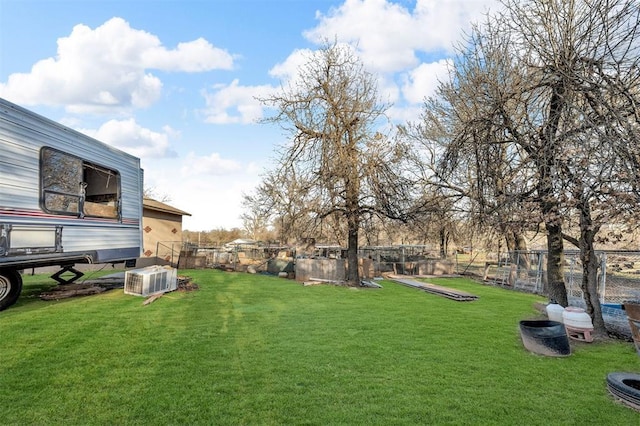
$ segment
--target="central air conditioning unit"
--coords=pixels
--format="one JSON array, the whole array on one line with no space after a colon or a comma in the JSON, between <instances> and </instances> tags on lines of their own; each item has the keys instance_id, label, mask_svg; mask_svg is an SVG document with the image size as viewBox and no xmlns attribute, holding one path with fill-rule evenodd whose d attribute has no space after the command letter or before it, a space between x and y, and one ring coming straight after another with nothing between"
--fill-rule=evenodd
<instances>
[{"instance_id":1,"label":"central air conditioning unit","mask_svg":"<svg viewBox=\"0 0 640 426\"><path fill-rule=\"evenodd\" d=\"M166 266L149 266L149 267L127 271L125 273L124 293L133 295L146 296L173 291L177 289L177 269Z\"/></svg>"}]
</instances>

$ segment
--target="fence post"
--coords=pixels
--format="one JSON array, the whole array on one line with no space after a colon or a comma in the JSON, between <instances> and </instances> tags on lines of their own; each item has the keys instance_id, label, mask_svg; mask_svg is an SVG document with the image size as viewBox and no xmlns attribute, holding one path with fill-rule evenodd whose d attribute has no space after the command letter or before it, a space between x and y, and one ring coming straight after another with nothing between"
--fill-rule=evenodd
<instances>
[{"instance_id":1,"label":"fence post","mask_svg":"<svg viewBox=\"0 0 640 426\"><path fill-rule=\"evenodd\" d=\"M601 288L599 292L599 300L602 305L605 301L606 281L607 256L605 252L600 252L600 269L601 273L600 286Z\"/></svg>"},{"instance_id":2,"label":"fence post","mask_svg":"<svg viewBox=\"0 0 640 426\"><path fill-rule=\"evenodd\" d=\"M508 258L513 262L509 266L509 271L507 277L507 283L514 288L516 288L518 282L519 262L519 257L520 255L519 251L513 251L508 253Z\"/></svg>"},{"instance_id":3,"label":"fence post","mask_svg":"<svg viewBox=\"0 0 640 426\"><path fill-rule=\"evenodd\" d=\"M536 266L537 264L537 268L535 280L535 287L537 292L543 294L544 292L544 271L543 254L540 252L536 252L535 255L537 259Z\"/></svg>"},{"instance_id":4,"label":"fence post","mask_svg":"<svg viewBox=\"0 0 640 426\"><path fill-rule=\"evenodd\" d=\"M547 255L546 251L542 251L540 254L541 275L542 293L545 294L548 292L548 285L547 262Z\"/></svg>"}]
</instances>

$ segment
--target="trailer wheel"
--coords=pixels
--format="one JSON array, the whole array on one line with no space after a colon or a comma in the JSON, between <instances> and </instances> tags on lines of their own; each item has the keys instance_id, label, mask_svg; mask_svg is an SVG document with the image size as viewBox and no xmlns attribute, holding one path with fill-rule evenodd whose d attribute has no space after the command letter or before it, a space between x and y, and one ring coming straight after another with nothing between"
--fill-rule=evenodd
<instances>
[{"instance_id":1,"label":"trailer wheel","mask_svg":"<svg viewBox=\"0 0 640 426\"><path fill-rule=\"evenodd\" d=\"M0 312L14 304L19 298L22 288L22 279L20 273L14 269L0 269Z\"/></svg>"}]
</instances>

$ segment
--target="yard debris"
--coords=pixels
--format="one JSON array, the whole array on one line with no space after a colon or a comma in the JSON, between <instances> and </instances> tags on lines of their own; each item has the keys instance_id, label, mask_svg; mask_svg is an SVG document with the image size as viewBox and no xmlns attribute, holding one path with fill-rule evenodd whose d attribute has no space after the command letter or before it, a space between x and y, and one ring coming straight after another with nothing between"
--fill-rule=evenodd
<instances>
[{"instance_id":1,"label":"yard debris","mask_svg":"<svg viewBox=\"0 0 640 426\"><path fill-rule=\"evenodd\" d=\"M91 295L101 293L107 290L107 288L90 283L73 283L75 284L62 285L52 288L50 291L41 293L40 296L40 300L57 300L80 296Z\"/></svg>"},{"instance_id":2,"label":"yard debris","mask_svg":"<svg viewBox=\"0 0 640 426\"><path fill-rule=\"evenodd\" d=\"M339 286L347 286L347 281L326 279L310 277L308 281L304 281L303 284L304 286L308 286L326 284L331 284ZM368 280L360 280L360 287L371 288L382 288L382 286L372 281ZM358 288L357 286L350 288Z\"/></svg>"},{"instance_id":3,"label":"yard debris","mask_svg":"<svg viewBox=\"0 0 640 426\"><path fill-rule=\"evenodd\" d=\"M68 284L61 284L39 295L40 299L45 300L57 300L74 297L98 294L108 290L124 287L124 273L116 273L93 279L86 279L81 282L75 282Z\"/></svg>"},{"instance_id":4,"label":"yard debris","mask_svg":"<svg viewBox=\"0 0 640 426\"><path fill-rule=\"evenodd\" d=\"M439 286L433 284L420 282L401 275L389 275L388 278L393 281L403 285L415 288L430 293L438 295L457 301L473 301L478 299L478 296L451 288Z\"/></svg>"},{"instance_id":5,"label":"yard debris","mask_svg":"<svg viewBox=\"0 0 640 426\"><path fill-rule=\"evenodd\" d=\"M177 290L180 291L191 291L198 290L199 288L197 284L193 282L192 281L191 277L185 276L178 276L177 279Z\"/></svg>"},{"instance_id":6,"label":"yard debris","mask_svg":"<svg viewBox=\"0 0 640 426\"><path fill-rule=\"evenodd\" d=\"M124 273L118 273L90 280L86 280L80 283L73 283L65 285L59 285L39 295L41 300L57 300L80 296L98 294L113 289L124 287ZM192 278L185 276L177 276L177 291L193 291L198 289L198 285L192 282ZM152 295L144 300L145 305L151 303L157 299L160 295ZM155 296L154 300L148 300Z\"/></svg>"},{"instance_id":7,"label":"yard debris","mask_svg":"<svg viewBox=\"0 0 640 426\"><path fill-rule=\"evenodd\" d=\"M302 285L306 286L325 284L331 284L340 286L345 285L345 282L343 281L326 279L310 277L308 281L304 281Z\"/></svg>"},{"instance_id":8,"label":"yard debris","mask_svg":"<svg viewBox=\"0 0 640 426\"><path fill-rule=\"evenodd\" d=\"M347 281L341 280L324 279L322 278L309 277L309 279L308 280L303 282L304 287L305 286L310 286L314 285L329 284L339 286L349 286ZM362 284L361 282L361 286L365 286ZM357 288L357 286L355 287L351 287L353 288Z\"/></svg>"},{"instance_id":9,"label":"yard debris","mask_svg":"<svg viewBox=\"0 0 640 426\"><path fill-rule=\"evenodd\" d=\"M369 280L361 280L361 284L359 284L363 287L372 288L383 288L381 285Z\"/></svg>"},{"instance_id":10,"label":"yard debris","mask_svg":"<svg viewBox=\"0 0 640 426\"><path fill-rule=\"evenodd\" d=\"M148 305L152 303L156 300L163 296L164 293L157 293L148 297L144 300L143 305Z\"/></svg>"}]
</instances>

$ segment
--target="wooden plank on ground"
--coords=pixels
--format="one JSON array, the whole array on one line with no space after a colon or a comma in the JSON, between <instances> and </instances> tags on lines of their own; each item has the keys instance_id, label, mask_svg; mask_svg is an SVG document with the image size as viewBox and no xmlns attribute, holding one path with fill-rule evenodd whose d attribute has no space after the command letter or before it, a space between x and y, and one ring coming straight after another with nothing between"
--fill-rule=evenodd
<instances>
[{"instance_id":1,"label":"wooden plank on ground","mask_svg":"<svg viewBox=\"0 0 640 426\"><path fill-rule=\"evenodd\" d=\"M153 295L152 295L147 298L143 301L143 305L147 305L151 303L152 303L158 299L163 296L164 293L158 293Z\"/></svg>"},{"instance_id":2,"label":"wooden plank on ground","mask_svg":"<svg viewBox=\"0 0 640 426\"><path fill-rule=\"evenodd\" d=\"M433 284L420 282L406 276L396 275L389 275L388 278L393 281L403 285L418 289L433 294L445 297L457 301L473 301L478 299L478 296L465 292L447 287L439 286Z\"/></svg>"}]
</instances>

